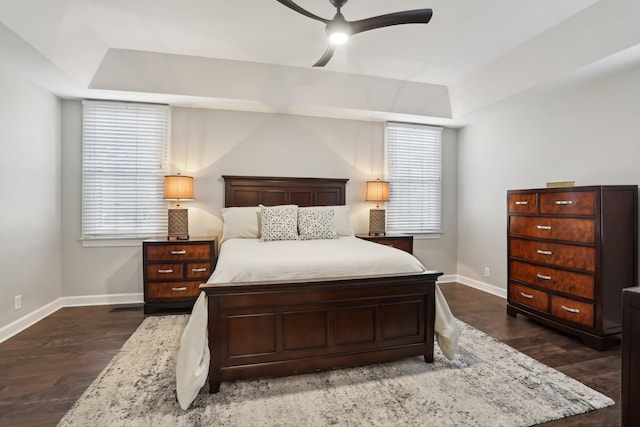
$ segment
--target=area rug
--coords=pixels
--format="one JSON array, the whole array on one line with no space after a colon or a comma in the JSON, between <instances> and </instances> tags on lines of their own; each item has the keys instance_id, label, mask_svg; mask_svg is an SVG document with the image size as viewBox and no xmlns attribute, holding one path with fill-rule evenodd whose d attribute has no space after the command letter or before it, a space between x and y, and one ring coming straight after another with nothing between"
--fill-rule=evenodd
<instances>
[{"instance_id":1,"label":"area rug","mask_svg":"<svg viewBox=\"0 0 640 427\"><path fill-rule=\"evenodd\" d=\"M428 365L420 356L389 363L279 378L237 381L222 384L219 394L208 395L205 386L188 411L182 411L175 399L175 366L180 336L189 316L183 316L147 317L109 364L60 422L59 426L312 426L528 426L613 405L613 400L461 322L462 330L459 352L452 361L447 360L436 345L435 362Z\"/></svg>"}]
</instances>

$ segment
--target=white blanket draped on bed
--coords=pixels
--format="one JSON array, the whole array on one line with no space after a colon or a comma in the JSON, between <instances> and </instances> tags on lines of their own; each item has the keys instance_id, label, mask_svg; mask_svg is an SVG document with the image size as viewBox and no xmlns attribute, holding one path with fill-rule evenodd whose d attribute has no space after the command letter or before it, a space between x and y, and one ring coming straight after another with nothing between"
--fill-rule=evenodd
<instances>
[{"instance_id":1,"label":"white blanket draped on bed","mask_svg":"<svg viewBox=\"0 0 640 427\"><path fill-rule=\"evenodd\" d=\"M214 271L207 283L228 283L346 277L391 275L416 273L427 271L419 260L406 252L351 236L325 240L261 242L257 239L231 239L224 242ZM176 372L178 401L183 410L188 407L206 380L208 369L202 369L202 362L206 360L208 366L208 353L206 323L207 307L206 299L201 296L194 307L192 318L183 333L178 360L191 360L193 364L186 363L178 364ZM435 337L446 358L452 359L457 351L460 328L438 286L435 286L436 302ZM204 352L205 347L207 354L197 358L197 352Z\"/></svg>"}]
</instances>

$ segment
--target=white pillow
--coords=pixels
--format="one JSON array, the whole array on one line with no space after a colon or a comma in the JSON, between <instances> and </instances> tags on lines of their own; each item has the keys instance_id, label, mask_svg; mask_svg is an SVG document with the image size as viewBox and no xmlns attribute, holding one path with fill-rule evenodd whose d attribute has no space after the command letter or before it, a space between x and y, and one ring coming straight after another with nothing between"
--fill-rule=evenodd
<instances>
[{"instance_id":1,"label":"white pillow","mask_svg":"<svg viewBox=\"0 0 640 427\"><path fill-rule=\"evenodd\" d=\"M354 232L351 225L350 218L350 209L349 205L335 205L333 206L319 206L315 208L320 209L329 209L334 211L334 225L336 232L337 236L353 236Z\"/></svg>"},{"instance_id":2,"label":"white pillow","mask_svg":"<svg viewBox=\"0 0 640 427\"><path fill-rule=\"evenodd\" d=\"M297 228L298 212L298 205L284 205L267 207L260 204L261 220L261 234L260 241L289 240L298 240Z\"/></svg>"},{"instance_id":3,"label":"white pillow","mask_svg":"<svg viewBox=\"0 0 640 427\"><path fill-rule=\"evenodd\" d=\"M326 209L315 207L304 207L298 209L298 227L301 240L332 239L338 238L334 224L335 211L332 209Z\"/></svg>"},{"instance_id":4,"label":"white pillow","mask_svg":"<svg viewBox=\"0 0 640 427\"><path fill-rule=\"evenodd\" d=\"M235 238L260 238L260 209L257 205L253 207L233 207L221 209L223 220L223 231L222 242L228 239Z\"/></svg>"}]
</instances>

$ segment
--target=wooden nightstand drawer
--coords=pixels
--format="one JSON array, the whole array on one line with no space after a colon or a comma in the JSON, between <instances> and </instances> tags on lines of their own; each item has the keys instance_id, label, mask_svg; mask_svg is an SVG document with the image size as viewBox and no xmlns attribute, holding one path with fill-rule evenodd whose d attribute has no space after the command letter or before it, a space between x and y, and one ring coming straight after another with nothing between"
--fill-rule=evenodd
<instances>
[{"instance_id":1,"label":"wooden nightstand drawer","mask_svg":"<svg viewBox=\"0 0 640 427\"><path fill-rule=\"evenodd\" d=\"M208 279L212 273L211 264L209 263L188 263L186 270L186 278L193 279Z\"/></svg>"},{"instance_id":2,"label":"wooden nightstand drawer","mask_svg":"<svg viewBox=\"0 0 640 427\"><path fill-rule=\"evenodd\" d=\"M165 245L150 245L147 249L147 261L170 261L193 260L209 260L211 257L211 245L205 244L169 244Z\"/></svg>"},{"instance_id":3,"label":"wooden nightstand drawer","mask_svg":"<svg viewBox=\"0 0 640 427\"><path fill-rule=\"evenodd\" d=\"M411 252L411 245L409 241L405 239L391 238L387 238L389 239L385 239L377 241L375 242L377 243L403 250L407 252Z\"/></svg>"},{"instance_id":4,"label":"wooden nightstand drawer","mask_svg":"<svg viewBox=\"0 0 640 427\"><path fill-rule=\"evenodd\" d=\"M182 279L184 276L184 264L150 264L146 266L147 274L147 278L150 280L159 280Z\"/></svg>"},{"instance_id":5,"label":"wooden nightstand drawer","mask_svg":"<svg viewBox=\"0 0 640 427\"><path fill-rule=\"evenodd\" d=\"M360 234L356 235L356 237L376 243L396 248L405 251L409 253L413 253L413 235L408 235L396 233L388 233L384 236L371 236L367 234Z\"/></svg>"},{"instance_id":6,"label":"wooden nightstand drawer","mask_svg":"<svg viewBox=\"0 0 640 427\"><path fill-rule=\"evenodd\" d=\"M148 284L147 295L148 300L167 300L196 297L199 295L199 285L204 282L198 281L193 282L159 282Z\"/></svg>"}]
</instances>

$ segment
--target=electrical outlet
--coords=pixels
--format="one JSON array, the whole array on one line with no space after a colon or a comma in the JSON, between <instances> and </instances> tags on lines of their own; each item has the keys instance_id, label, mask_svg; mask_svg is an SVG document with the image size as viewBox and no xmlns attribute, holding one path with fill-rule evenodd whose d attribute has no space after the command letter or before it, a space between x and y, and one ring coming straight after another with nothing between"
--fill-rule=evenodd
<instances>
[{"instance_id":1,"label":"electrical outlet","mask_svg":"<svg viewBox=\"0 0 640 427\"><path fill-rule=\"evenodd\" d=\"M22 305L21 299L21 295L16 295L14 298L14 310L18 310L21 309Z\"/></svg>"},{"instance_id":2,"label":"electrical outlet","mask_svg":"<svg viewBox=\"0 0 640 427\"><path fill-rule=\"evenodd\" d=\"M484 276L486 277L490 277L490 268L488 267L484 267Z\"/></svg>"}]
</instances>

